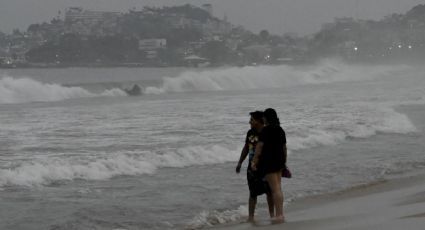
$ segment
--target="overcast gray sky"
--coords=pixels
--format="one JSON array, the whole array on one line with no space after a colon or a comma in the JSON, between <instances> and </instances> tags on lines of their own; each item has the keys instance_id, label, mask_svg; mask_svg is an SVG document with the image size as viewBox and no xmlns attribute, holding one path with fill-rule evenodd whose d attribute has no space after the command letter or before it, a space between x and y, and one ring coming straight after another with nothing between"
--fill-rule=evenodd
<instances>
[{"instance_id":1,"label":"overcast gray sky","mask_svg":"<svg viewBox=\"0 0 425 230\"><path fill-rule=\"evenodd\" d=\"M425 0L0 0L0 31L10 33L14 27L24 30L32 23L39 23L50 20L57 15L58 11L70 6L81 6L88 9L95 10L120 11L124 12L133 7L139 9L144 6L179 5L187 3L200 6L205 3L211 3L214 8L214 15L221 18L227 13L229 21L237 25L241 25L255 32L266 29L273 33L280 34L287 32L293 32L302 35L313 33L319 30L321 25L326 22L331 22L334 17L341 17L345 16L366 19L380 19L384 16L393 13L404 13L417 4L424 4Z\"/></svg>"}]
</instances>

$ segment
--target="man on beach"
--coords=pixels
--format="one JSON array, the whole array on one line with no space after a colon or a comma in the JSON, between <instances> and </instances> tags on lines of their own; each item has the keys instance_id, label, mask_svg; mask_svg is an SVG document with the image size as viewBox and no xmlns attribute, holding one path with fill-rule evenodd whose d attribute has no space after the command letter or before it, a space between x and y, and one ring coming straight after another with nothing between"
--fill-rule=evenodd
<instances>
[{"instance_id":1,"label":"man on beach","mask_svg":"<svg viewBox=\"0 0 425 230\"><path fill-rule=\"evenodd\" d=\"M247 175L248 185L250 193L249 198L249 214L248 221L254 221L254 215L255 209L257 202L257 196L266 193L269 210L270 217L273 218L274 216L274 206L271 194L269 187L267 183L263 178L259 177L257 172L253 171L251 168L251 162L254 156L255 150L259 135L261 131L264 126L263 117L263 112L260 111L250 112L250 121L249 121L251 128L247 133L246 137L245 144L242 150L241 155L236 168L236 173L240 173L241 165L248 155L249 160L247 170Z\"/></svg>"}]
</instances>

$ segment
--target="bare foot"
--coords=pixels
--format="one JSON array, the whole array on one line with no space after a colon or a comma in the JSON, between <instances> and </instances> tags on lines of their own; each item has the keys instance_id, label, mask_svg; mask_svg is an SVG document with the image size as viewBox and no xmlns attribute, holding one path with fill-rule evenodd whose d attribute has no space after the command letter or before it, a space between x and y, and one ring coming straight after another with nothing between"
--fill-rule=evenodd
<instances>
[{"instance_id":1,"label":"bare foot","mask_svg":"<svg viewBox=\"0 0 425 230\"><path fill-rule=\"evenodd\" d=\"M284 216L277 216L273 218L272 217L271 222L273 224L280 224L285 222L285 220Z\"/></svg>"}]
</instances>

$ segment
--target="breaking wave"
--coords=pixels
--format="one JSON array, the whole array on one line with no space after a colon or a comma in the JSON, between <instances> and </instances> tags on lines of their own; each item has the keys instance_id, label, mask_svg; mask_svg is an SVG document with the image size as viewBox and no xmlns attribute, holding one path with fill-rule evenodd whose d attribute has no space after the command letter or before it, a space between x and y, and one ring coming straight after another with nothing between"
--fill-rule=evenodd
<instances>
[{"instance_id":1,"label":"breaking wave","mask_svg":"<svg viewBox=\"0 0 425 230\"><path fill-rule=\"evenodd\" d=\"M199 165L208 165L232 162L236 159L241 148L240 143L229 143L229 146L214 145L190 146L174 149L166 149L131 151L121 151L111 154L95 152L77 156L71 153L58 153L58 157L54 155L27 159L26 161L12 161L6 168L0 169L0 186L40 186L53 184L62 181L70 181L78 179L89 180L107 180L117 176L130 176L148 174L155 174L159 168L173 167L178 168ZM320 120L304 118L300 120L301 115L295 113L288 118L289 121L300 121L298 122L288 122L284 126L288 136L288 146L291 155L295 151L313 148L318 146L335 145L344 141L351 137L358 138L367 138L380 132L385 133L395 133L404 134L417 131L415 127L405 114L399 113L390 107L374 107L374 114L367 116L352 115L344 113L345 116L338 115L330 118L332 122L324 122ZM363 111L369 111L373 109L369 106L364 106ZM206 214L203 216L208 219L216 218ZM362 114L362 109L356 111Z\"/></svg>"},{"instance_id":2,"label":"breaking wave","mask_svg":"<svg viewBox=\"0 0 425 230\"><path fill-rule=\"evenodd\" d=\"M319 84L346 81L356 81L360 80L371 79L389 74L394 71L400 70L400 67L382 66L381 68L362 66L348 65L338 61L332 60L326 60L316 65L308 67L303 66L302 68L284 65L278 66L261 66L235 67L201 71L190 71L184 72L176 77L164 77L161 87L146 87L143 93L150 94L156 94L180 92L205 91L237 90L271 88L277 88L297 85L310 84Z\"/></svg>"},{"instance_id":3,"label":"breaking wave","mask_svg":"<svg viewBox=\"0 0 425 230\"><path fill-rule=\"evenodd\" d=\"M334 145L340 143L348 138L366 138L381 133L387 133L406 134L416 132L417 129L407 115L398 112L391 106L380 106L374 105L375 107L365 105L363 109L358 108L357 113L363 112L368 115L360 116L356 116L346 113L329 118L333 122L324 122L321 120L312 118L308 120L304 120L300 123L295 121L286 125L290 146L290 150L298 150L307 149L319 146ZM294 120L303 115L301 114L294 114Z\"/></svg>"},{"instance_id":4,"label":"breaking wave","mask_svg":"<svg viewBox=\"0 0 425 230\"><path fill-rule=\"evenodd\" d=\"M160 153L153 152L127 153L118 153L113 156L100 156L89 158L85 158L81 156L76 158L62 158L48 157L18 164L7 169L0 169L0 186L9 186L13 185L24 186L36 186L47 185L62 181L69 181L77 179L92 180L106 180L115 176L124 175L130 176L134 175L151 174L155 173L158 168L169 167L184 167L194 165L204 165L229 162L233 161L236 151L228 149L217 145L207 147L195 146L178 149L174 152Z\"/></svg>"},{"instance_id":5,"label":"breaking wave","mask_svg":"<svg viewBox=\"0 0 425 230\"><path fill-rule=\"evenodd\" d=\"M28 78L15 78L7 76L0 79L0 104L12 104L34 102L46 102L59 101L67 99L92 97L107 96L126 96L127 94L122 90L117 88L106 90L98 94L90 92L87 90L80 87L66 87L58 84L48 83L44 83Z\"/></svg>"}]
</instances>

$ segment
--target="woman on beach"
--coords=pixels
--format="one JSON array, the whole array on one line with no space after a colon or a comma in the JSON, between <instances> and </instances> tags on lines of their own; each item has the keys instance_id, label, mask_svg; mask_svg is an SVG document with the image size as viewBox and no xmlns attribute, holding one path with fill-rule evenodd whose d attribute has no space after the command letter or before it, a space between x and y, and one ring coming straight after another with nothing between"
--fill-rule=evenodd
<instances>
[{"instance_id":1,"label":"woman on beach","mask_svg":"<svg viewBox=\"0 0 425 230\"><path fill-rule=\"evenodd\" d=\"M280 126L280 122L275 109L269 108L264 111L263 117L265 126L262 130L260 134L258 143L257 143L254 157L251 163L251 167L254 171L257 170L259 174L264 175L266 180L268 183L271 190L275 211L275 215L274 222L284 222L283 207L283 195L281 187L281 182L282 170L285 168L287 155L286 142L286 136L284 131Z\"/></svg>"}]
</instances>

